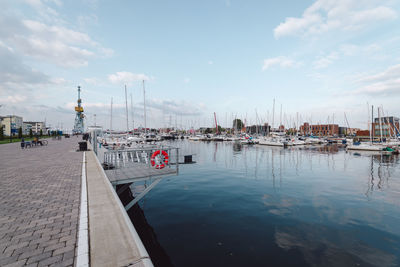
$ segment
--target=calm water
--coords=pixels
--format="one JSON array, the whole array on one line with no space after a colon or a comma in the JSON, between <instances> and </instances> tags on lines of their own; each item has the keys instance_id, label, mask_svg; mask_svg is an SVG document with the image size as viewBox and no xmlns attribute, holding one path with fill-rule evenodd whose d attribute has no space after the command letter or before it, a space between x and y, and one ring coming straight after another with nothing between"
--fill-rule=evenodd
<instances>
[{"instance_id":1,"label":"calm water","mask_svg":"<svg viewBox=\"0 0 400 267\"><path fill-rule=\"evenodd\" d=\"M400 158L396 156L383 156L364 153L348 153L343 149L332 146L322 147L285 149L262 146L236 146L231 143L214 143L179 141L172 143L182 148L181 154L195 154L196 164L180 166L179 176L166 178L151 191L140 203L148 222L153 228L159 242L175 266L400 266Z\"/></svg>"}]
</instances>

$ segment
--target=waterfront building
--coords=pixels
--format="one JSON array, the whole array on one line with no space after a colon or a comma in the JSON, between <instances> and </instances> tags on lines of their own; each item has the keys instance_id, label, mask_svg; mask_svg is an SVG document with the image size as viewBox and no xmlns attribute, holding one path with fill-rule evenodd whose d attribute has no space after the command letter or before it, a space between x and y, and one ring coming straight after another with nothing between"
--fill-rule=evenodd
<instances>
[{"instance_id":1,"label":"waterfront building","mask_svg":"<svg viewBox=\"0 0 400 267\"><path fill-rule=\"evenodd\" d=\"M381 135L381 128L382 130L382 136L384 137L388 137L398 135L400 134L399 130L400 122L399 117L389 116L387 117L381 117L379 121L379 118L375 118L373 123L372 124L372 129L373 129L372 133L374 137L380 137Z\"/></svg>"},{"instance_id":2,"label":"waterfront building","mask_svg":"<svg viewBox=\"0 0 400 267\"><path fill-rule=\"evenodd\" d=\"M246 126L245 130L247 134L254 134L267 135L270 131L270 126L266 123L263 125L256 125Z\"/></svg>"},{"instance_id":3,"label":"waterfront building","mask_svg":"<svg viewBox=\"0 0 400 267\"><path fill-rule=\"evenodd\" d=\"M304 123L304 124L300 126L300 132L304 135L326 136L335 136L339 135L339 128L338 124L325 124L311 125L308 123Z\"/></svg>"},{"instance_id":4,"label":"waterfront building","mask_svg":"<svg viewBox=\"0 0 400 267\"><path fill-rule=\"evenodd\" d=\"M34 135L36 134L40 134L40 130L42 130L42 133L46 133L46 127L44 122L25 121L24 120L22 128L23 132L24 135L28 135L30 133L30 129Z\"/></svg>"},{"instance_id":5,"label":"waterfront building","mask_svg":"<svg viewBox=\"0 0 400 267\"><path fill-rule=\"evenodd\" d=\"M11 136L9 135L15 136L13 135L18 135L18 130L23 127L23 118L19 116L13 115L7 115L9 116L4 116L0 117L1 119L1 127L3 127L3 134L6 136Z\"/></svg>"}]
</instances>

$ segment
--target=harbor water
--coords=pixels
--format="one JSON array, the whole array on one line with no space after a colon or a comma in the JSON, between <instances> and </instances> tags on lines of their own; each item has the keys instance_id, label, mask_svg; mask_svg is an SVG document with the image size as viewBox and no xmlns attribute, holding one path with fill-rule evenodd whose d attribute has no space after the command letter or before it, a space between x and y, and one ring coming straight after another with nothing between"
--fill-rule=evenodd
<instances>
[{"instance_id":1,"label":"harbor water","mask_svg":"<svg viewBox=\"0 0 400 267\"><path fill-rule=\"evenodd\" d=\"M181 148L180 155L193 154L196 164L188 164L179 166L179 176L165 178L139 202L148 223L152 228L159 243L171 261L158 265L191 266L400 266L400 158L396 155L387 156L371 152L362 153L348 152L337 145L284 148L261 146L236 145L232 142L193 142L184 140L171 143Z\"/></svg>"}]
</instances>

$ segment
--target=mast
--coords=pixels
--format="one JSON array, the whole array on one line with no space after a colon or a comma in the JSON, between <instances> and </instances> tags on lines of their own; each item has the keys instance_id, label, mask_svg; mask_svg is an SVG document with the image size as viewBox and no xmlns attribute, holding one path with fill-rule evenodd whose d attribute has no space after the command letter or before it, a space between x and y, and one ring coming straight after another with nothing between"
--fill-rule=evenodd
<instances>
[{"instance_id":1,"label":"mast","mask_svg":"<svg viewBox=\"0 0 400 267\"><path fill-rule=\"evenodd\" d=\"M112 119L113 113L112 115L113 107L113 99L111 96L111 100L110 113L110 134L112 131Z\"/></svg>"},{"instance_id":2,"label":"mast","mask_svg":"<svg viewBox=\"0 0 400 267\"><path fill-rule=\"evenodd\" d=\"M147 133L146 117L146 110L145 95L145 80L141 81L143 82L143 91L144 107L144 121L145 133Z\"/></svg>"},{"instance_id":3,"label":"mast","mask_svg":"<svg viewBox=\"0 0 400 267\"><path fill-rule=\"evenodd\" d=\"M132 93L130 94L131 102L131 111L132 125L132 130L134 133L134 115L133 102Z\"/></svg>"},{"instance_id":4,"label":"mast","mask_svg":"<svg viewBox=\"0 0 400 267\"><path fill-rule=\"evenodd\" d=\"M373 110L373 106L372 104L371 111L371 124L370 137L370 141L372 145L373 133L372 135L373 129L373 114L374 114Z\"/></svg>"},{"instance_id":5,"label":"mast","mask_svg":"<svg viewBox=\"0 0 400 267\"><path fill-rule=\"evenodd\" d=\"M125 84L125 100L126 104L125 102L126 106L126 120L127 134L129 133L129 129L128 116L128 111L127 96L127 89Z\"/></svg>"},{"instance_id":6,"label":"mast","mask_svg":"<svg viewBox=\"0 0 400 267\"><path fill-rule=\"evenodd\" d=\"M280 110L280 120L279 129L282 124L282 105L281 103Z\"/></svg>"},{"instance_id":7,"label":"mast","mask_svg":"<svg viewBox=\"0 0 400 267\"><path fill-rule=\"evenodd\" d=\"M214 111L214 117L216 129L216 134L218 135L219 134L217 121L216 117L216 113Z\"/></svg>"},{"instance_id":8,"label":"mast","mask_svg":"<svg viewBox=\"0 0 400 267\"><path fill-rule=\"evenodd\" d=\"M275 97L273 100L273 110L272 125L272 131L274 127L274 120L275 106Z\"/></svg>"},{"instance_id":9,"label":"mast","mask_svg":"<svg viewBox=\"0 0 400 267\"><path fill-rule=\"evenodd\" d=\"M383 140L382 129L382 124L380 112L380 107L378 107L378 117L379 121L380 133L380 141L382 144Z\"/></svg>"}]
</instances>

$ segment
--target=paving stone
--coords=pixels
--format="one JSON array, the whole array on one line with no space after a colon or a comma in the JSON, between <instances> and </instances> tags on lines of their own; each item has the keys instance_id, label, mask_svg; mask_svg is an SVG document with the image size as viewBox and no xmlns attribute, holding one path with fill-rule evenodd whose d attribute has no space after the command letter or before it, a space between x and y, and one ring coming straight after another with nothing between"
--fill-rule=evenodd
<instances>
[{"instance_id":1,"label":"paving stone","mask_svg":"<svg viewBox=\"0 0 400 267\"><path fill-rule=\"evenodd\" d=\"M42 260L43 261L39 261L38 266L46 266L50 265L61 262L62 260L62 255L56 255L58 256L54 256L50 258ZM59 264L55 264L57 265Z\"/></svg>"},{"instance_id":2,"label":"paving stone","mask_svg":"<svg viewBox=\"0 0 400 267\"><path fill-rule=\"evenodd\" d=\"M46 252L33 257L30 257L27 262L29 265L29 263L33 263L38 262L42 260L49 259L51 257L52 253L51 251L47 252Z\"/></svg>"},{"instance_id":3,"label":"paving stone","mask_svg":"<svg viewBox=\"0 0 400 267\"><path fill-rule=\"evenodd\" d=\"M47 146L21 150L18 143L0 145L0 266L15 264L9 266L18 266L25 264L37 266L40 262L41 266L54 264L62 266L74 265L74 258L63 259L68 250L62 251L67 245L69 249L76 247L76 232L78 228L79 216L82 153L75 151L81 138L72 138L59 141L50 139ZM53 255L53 252L59 250L58 255Z\"/></svg>"},{"instance_id":4,"label":"paving stone","mask_svg":"<svg viewBox=\"0 0 400 267\"><path fill-rule=\"evenodd\" d=\"M14 267L25 266L25 264L27 260L25 259L22 260L8 264L3 266L4 267Z\"/></svg>"}]
</instances>

